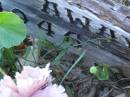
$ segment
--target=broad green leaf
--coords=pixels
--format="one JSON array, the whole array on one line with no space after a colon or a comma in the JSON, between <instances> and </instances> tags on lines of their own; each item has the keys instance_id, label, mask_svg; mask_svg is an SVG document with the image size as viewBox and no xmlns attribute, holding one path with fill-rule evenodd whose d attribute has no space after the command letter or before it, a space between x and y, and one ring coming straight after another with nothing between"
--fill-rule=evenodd
<instances>
[{"instance_id":1,"label":"broad green leaf","mask_svg":"<svg viewBox=\"0 0 130 97\"><path fill-rule=\"evenodd\" d=\"M5 12L0 12L0 49L3 48L8 48L18 45L25 39L27 31L26 27L22 19L14 13L10 12L7 12L3 11Z\"/></svg>"}]
</instances>

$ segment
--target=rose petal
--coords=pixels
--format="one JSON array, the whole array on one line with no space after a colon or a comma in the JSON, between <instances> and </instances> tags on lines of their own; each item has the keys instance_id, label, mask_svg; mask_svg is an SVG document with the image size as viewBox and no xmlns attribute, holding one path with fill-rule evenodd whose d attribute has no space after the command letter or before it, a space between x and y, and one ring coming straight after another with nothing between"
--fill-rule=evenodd
<instances>
[{"instance_id":1,"label":"rose petal","mask_svg":"<svg viewBox=\"0 0 130 97\"><path fill-rule=\"evenodd\" d=\"M41 69L41 68L38 67L34 68L29 66L25 66L22 72L20 73L16 73L16 75L17 87L21 95L25 96L29 96L33 94L32 93L36 92L37 90L43 86L45 86L43 85L49 82L47 81L51 81L50 79L51 75L50 74L51 70L49 70L49 65L51 64L47 64L47 65L46 67Z\"/></svg>"},{"instance_id":2,"label":"rose petal","mask_svg":"<svg viewBox=\"0 0 130 97\"><path fill-rule=\"evenodd\" d=\"M59 86L55 84L54 85L50 85L45 88L45 89L37 91L34 95L30 96L33 97L68 97L66 93L65 94L65 89L61 86Z\"/></svg>"},{"instance_id":3,"label":"rose petal","mask_svg":"<svg viewBox=\"0 0 130 97\"><path fill-rule=\"evenodd\" d=\"M17 88L15 84L11 78L12 77L6 76L3 77L5 78L0 81L0 97L20 97L18 93L18 92Z\"/></svg>"}]
</instances>

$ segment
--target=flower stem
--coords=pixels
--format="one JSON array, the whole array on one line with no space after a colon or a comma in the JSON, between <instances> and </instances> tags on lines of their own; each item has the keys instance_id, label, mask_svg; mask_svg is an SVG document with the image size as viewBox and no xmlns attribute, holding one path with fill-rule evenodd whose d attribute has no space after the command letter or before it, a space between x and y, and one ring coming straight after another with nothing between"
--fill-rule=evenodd
<instances>
[{"instance_id":1,"label":"flower stem","mask_svg":"<svg viewBox=\"0 0 130 97\"><path fill-rule=\"evenodd\" d=\"M6 75L6 74L0 66L0 72L2 75Z\"/></svg>"}]
</instances>

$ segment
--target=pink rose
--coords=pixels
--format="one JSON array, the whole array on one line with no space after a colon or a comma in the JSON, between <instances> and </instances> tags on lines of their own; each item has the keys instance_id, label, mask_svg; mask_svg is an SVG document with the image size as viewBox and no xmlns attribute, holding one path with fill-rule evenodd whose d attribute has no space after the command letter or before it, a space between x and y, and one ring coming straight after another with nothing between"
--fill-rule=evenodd
<instances>
[{"instance_id":1,"label":"pink rose","mask_svg":"<svg viewBox=\"0 0 130 97\"><path fill-rule=\"evenodd\" d=\"M41 69L42 68L37 67L35 68L30 66L26 66L24 67L22 72L20 73L17 72L16 75L16 85L14 82L11 78L11 77L6 75L0 82L0 97L68 97L66 93L65 94L65 90L61 85L59 86L50 82L52 82L52 78L50 74L51 70L49 70L49 65L51 64L47 64L47 66L46 67Z\"/></svg>"}]
</instances>

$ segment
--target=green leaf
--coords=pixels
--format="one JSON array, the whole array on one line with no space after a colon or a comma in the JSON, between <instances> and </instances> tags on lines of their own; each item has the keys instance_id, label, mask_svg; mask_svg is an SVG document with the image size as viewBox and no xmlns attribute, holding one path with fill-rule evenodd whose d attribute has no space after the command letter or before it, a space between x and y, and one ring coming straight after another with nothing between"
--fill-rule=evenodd
<instances>
[{"instance_id":1,"label":"green leaf","mask_svg":"<svg viewBox=\"0 0 130 97\"><path fill-rule=\"evenodd\" d=\"M16 61L16 57L14 53L12 48L6 49L5 47L3 50L2 56L0 60L0 67L1 69L0 71L2 74L2 70L3 71L7 74L13 77L14 77L15 73L17 69L17 67L15 63Z\"/></svg>"},{"instance_id":2,"label":"green leaf","mask_svg":"<svg viewBox=\"0 0 130 97\"><path fill-rule=\"evenodd\" d=\"M3 53L3 49L0 49L0 60L1 60Z\"/></svg>"},{"instance_id":3,"label":"green leaf","mask_svg":"<svg viewBox=\"0 0 130 97\"><path fill-rule=\"evenodd\" d=\"M97 73L97 67L96 66L92 66L91 68L90 66L90 73L95 74Z\"/></svg>"},{"instance_id":4,"label":"green leaf","mask_svg":"<svg viewBox=\"0 0 130 97\"><path fill-rule=\"evenodd\" d=\"M27 31L26 27L22 19L14 13L10 12L7 12L3 11L5 12L0 12L0 49L3 48L8 48L18 45L25 39Z\"/></svg>"},{"instance_id":5,"label":"green leaf","mask_svg":"<svg viewBox=\"0 0 130 97\"><path fill-rule=\"evenodd\" d=\"M105 64L102 68L98 67L100 68L98 74L98 76L97 76L99 80L109 80L109 71L107 66Z\"/></svg>"},{"instance_id":6,"label":"green leaf","mask_svg":"<svg viewBox=\"0 0 130 97\"><path fill-rule=\"evenodd\" d=\"M109 66L105 64L99 64L97 67L97 71L96 75L99 80L109 80Z\"/></svg>"}]
</instances>

